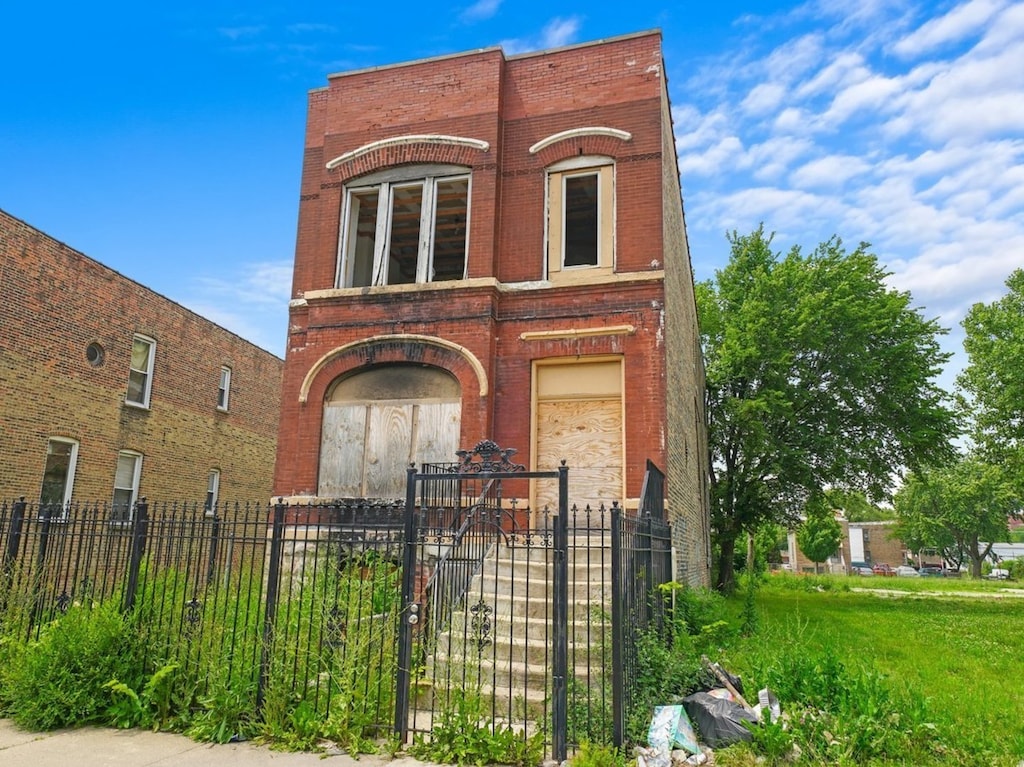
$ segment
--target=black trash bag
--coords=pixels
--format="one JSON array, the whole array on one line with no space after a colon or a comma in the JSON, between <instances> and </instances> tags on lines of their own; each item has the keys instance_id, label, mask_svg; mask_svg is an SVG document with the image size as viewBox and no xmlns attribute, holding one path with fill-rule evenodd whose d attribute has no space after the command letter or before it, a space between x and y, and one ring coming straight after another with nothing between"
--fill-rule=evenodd
<instances>
[{"instance_id":1,"label":"black trash bag","mask_svg":"<svg viewBox=\"0 0 1024 767\"><path fill-rule=\"evenodd\" d=\"M704 692L697 692L683 699L683 705L689 717L698 729L701 741L713 748L721 748L742 741L752 741L752 733L742 722L757 723L755 714L734 701L723 698L719 698Z\"/></svg>"},{"instance_id":2,"label":"black trash bag","mask_svg":"<svg viewBox=\"0 0 1024 767\"><path fill-rule=\"evenodd\" d=\"M697 677L697 687L702 690L709 691L723 686L722 682L711 669L704 665L701 669ZM731 673L717 664L714 664L740 695L745 695L742 679L738 676Z\"/></svg>"}]
</instances>

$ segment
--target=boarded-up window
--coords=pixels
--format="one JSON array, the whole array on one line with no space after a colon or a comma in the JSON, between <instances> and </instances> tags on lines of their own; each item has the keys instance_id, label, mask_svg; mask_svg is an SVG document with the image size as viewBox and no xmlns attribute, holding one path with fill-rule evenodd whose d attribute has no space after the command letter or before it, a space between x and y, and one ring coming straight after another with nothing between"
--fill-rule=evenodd
<instances>
[{"instance_id":1,"label":"boarded-up window","mask_svg":"<svg viewBox=\"0 0 1024 767\"><path fill-rule=\"evenodd\" d=\"M539 364L535 367L536 435L536 465L539 470L553 470L564 458L569 466L569 501L582 509L588 504L594 508L623 498L623 435L621 361L616 359L591 362ZM538 482L535 501L538 508L557 506L557 487Z\"/></svg>"},{"instance_id":2,"label":"boarded-up window","mask_svg":"<svg viewBox=\"0 0 1024 767\"><path fill-rule=\"evenodd\" d=\"M324 405L318 495L324 497L405 498L406 468L411 464L453 462L458 448L461 423L461 395L457 380L441 369L415 365L392 365L372 369L339 381L329 393Z\"/></svg>"}]
</instances>

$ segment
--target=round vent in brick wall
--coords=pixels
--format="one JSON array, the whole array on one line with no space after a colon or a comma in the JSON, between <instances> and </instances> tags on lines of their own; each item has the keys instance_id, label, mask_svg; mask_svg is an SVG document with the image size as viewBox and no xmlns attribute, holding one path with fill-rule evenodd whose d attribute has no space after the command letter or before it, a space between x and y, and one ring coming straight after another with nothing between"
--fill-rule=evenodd
<instances>
[{"instance_id":1,"label":"round vent in brick wall","mask_svg":"<svg viewBox=\"0 0 1024 767\"><path fill-rule=\"evenodd\" d=\"M88 345L86 349L86 358L90 365L97 368L103 364L105 355L103 347L98 342L93 342Z\"/></svg>"}]
</instances>

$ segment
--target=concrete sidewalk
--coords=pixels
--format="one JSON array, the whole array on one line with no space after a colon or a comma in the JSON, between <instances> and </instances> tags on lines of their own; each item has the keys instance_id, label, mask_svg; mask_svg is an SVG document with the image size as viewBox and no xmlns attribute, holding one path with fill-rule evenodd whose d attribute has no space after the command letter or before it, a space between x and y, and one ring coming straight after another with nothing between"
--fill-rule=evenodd
<instances>
[{"instance_id":1,"label":"concrete sidewalk","mask_svg":"<svg viewBox=\"0 0 1024 767\"><path fill-rule=\"evenodd\" d=\"M361 756L358 761L347 755L326 756L312 753L282 753L248 743L218 745L194 742L185 736L137 729L129 730L104 729L91 727L43 733L25 732L8 720L0 720L0 765L7 767L238 767L314 767L418 767L422 764L410 758L390 759L377 756Z\"/></svg>"}]
</instances>

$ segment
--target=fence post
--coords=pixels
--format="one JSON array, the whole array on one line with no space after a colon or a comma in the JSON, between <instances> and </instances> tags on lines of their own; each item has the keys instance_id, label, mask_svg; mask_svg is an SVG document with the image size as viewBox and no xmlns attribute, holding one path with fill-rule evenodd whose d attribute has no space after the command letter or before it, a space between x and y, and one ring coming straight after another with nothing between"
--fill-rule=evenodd
<instances>
[{"instance_id":1,"label":"fence post","mask_svg":"<svg viewBox=\"0 0 1024 767\"><path fill-rule=\"evenodd\" d=\"M25 496L21 496L12 506L12 516L2 563L2 570L5 576L10 574L19 553L26 506Z\"/></svg>"},{"instance_id":2,"label":"fence post","mask_svg":"<svg viewBox=\"0 0 1024 767\"><path fill-rule=\"evenodd\" d=\"M552 608L553 626L552 695L552 740L553 758L558 762L563 762L567 756L567 719L568 625L568 468L563 460L559 468L559 511L554 523L553 578L553 604Z\"/></svg>"},{"instance_id":3,"label":"fence post","mask_svg":"<svg viewBox=\"0 0 1024 767\"><path fill-rule=\"evenodd\" d=\"M415 512L416 496L416 469L414 464L407 469L407 485L405 511L404 543L402 573L402 608L400 612L398 630L399 636L396 681L394 732L404 746L407 734L410 702L409 693L411 670L413 628L420 618L417 612L415 575L417 535Z\"/></svg>"},{"instance_id":4,"label":"fence post","mask_svg":"<svg viewBox=\"0 0 1024 767\"><path fill-rule=\"evenodd\" d=\"M622 574L623 569L622 554L622 509L615 503L612 508L611 525L612 547L611 576L612 610L612 668L613 746L622 747L625 740L625 712L627 694L623 654L625 635Z\"/></svg>"},{"instance_id":5,"label":"fence post","mask_svg":"<svg viewBox=\"0 0 1024 767\"><path fill-rule=\"evenodd\" d=\"M258 713L262 712L270 672L271 650L273 642L282 562L285 508L283 499L279 498L278 502L274 507L271 535L271 544L268 567L268 575L261 654L260 668L256 700L256 709Z\"/></svg>"},{"instance_id":6,"label":"fence post","mask_svg":"<svg viewBox=\"0 0 1024 767\"><path fill-rule=\"evenodd\" d=\"M135 505L135 511L132 522L132 532L128 578L127 584L122 606L122 612L129 613L134 607L137 592L142 559L145 553L148 531L148 502L144 496Z\"/></svg>"},{"instance_id":7,"label":"fence post","mask_svg":"<svg viewBox=\"0 0 1024 767\"><path fill-rule=\"evenodd\" d=\"M652 519L649 515L638 519L639 541L638 551L642 562L643 584L642 604L638 606L642 615L642 627L646 629L649 625L653 614L652 604L654 584L652 538Z\"/></svg>"},{"instance_id":8,"label":"fence post","mask_svg":"<svg viewBox=\"0 0 1024 767\"><path fill-rule=\"evenodd\" d=\"M19 553L26 506L25 497L21 496L12 506L12 515L2 562L0 566L0 572L3 576L2 591L0 595L0 614L6 610L15 563Z\"/></svg>"},{"instance_id":9,"label":"fence post","mask_svg":"<svg viewBox=\"0 0 1024 767\"><path fill-rule=\"evenodd\" d=\"M51 522L52 508L51 504L42 504L40 509L42 516L42 523L40 529L35 571L32 578L33 608L29 618L27 638L31 637L33 628L42 611L42 598L41 587L42 575L47 553L51 528Z\"/></svg>"},{"instance_id":10,"label":"fence post","mask_svg":"<svg viewBox=\"0 0 1024 767\"><path fill-rule=\"evenodd\" d=\"M208 586L213 582L216 570L216 565L218 554L220 535L221 522L217 507L215 505L212 510L210 543L207 566L206 581Z\"/></svg>"}]
</instances>

